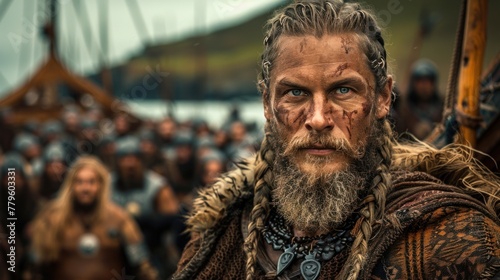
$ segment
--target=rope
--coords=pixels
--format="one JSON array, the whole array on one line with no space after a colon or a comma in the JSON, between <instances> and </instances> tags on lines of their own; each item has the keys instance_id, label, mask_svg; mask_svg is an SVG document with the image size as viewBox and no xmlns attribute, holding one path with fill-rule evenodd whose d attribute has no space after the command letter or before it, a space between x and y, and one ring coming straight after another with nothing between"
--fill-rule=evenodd
<instances>
[{"instance_id":1,"label":"rope","mask_svg":"<svg viewBox=\"0 0 500 280\"><path fill-rule=\"evenodd\" d=\"M459 22L456 34L454 50L452 55L451 68L449 73L444 104L444 108L443 112L442 121L445 122L449 115L453 113L456 102L457 90L461 56L463 49L463 41L465 30L467 0L463 0L460 10L459 18Z\"/></svg>"},{"instance_id":2,"label":"rope","mask_svg":"<svg viewBox=\"0 0 500 280\"><path fill-rule=\"evenodd\" d=\"M13 1L14 0L5 0L0 6L0 22L1 22L4 16L10 5Z\"/></svg>"}]
</instances>

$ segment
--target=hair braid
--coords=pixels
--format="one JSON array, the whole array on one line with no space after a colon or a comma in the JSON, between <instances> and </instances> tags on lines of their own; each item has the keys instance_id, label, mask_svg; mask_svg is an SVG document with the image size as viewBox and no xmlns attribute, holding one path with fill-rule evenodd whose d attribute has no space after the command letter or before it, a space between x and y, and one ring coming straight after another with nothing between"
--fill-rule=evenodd
<instances>
[{"instance_id":1,"label":"hair braid","mask_svg":"<svg viewBox=\"0 0 500 280\"><path fill-rule=\"evenodd\" d=\"M388 120L383 120L382 127L383 133L382 142L379 150L382 160L377 169L377 173L372 182L372 191L362 202L363 207L359 210L360 218L359 222L360 224L359 231L356 236L351 248L351 253L340 274L340 279L357 279L365 262L368 251L368 242L372 236L373 227L376 222L382 219L385 211L386 197L387 192L391 189L392 183L390 172L390 168L392 155L393 138L391 125Z\"/></svg>"},{"instance_id":2,"label":"hair braid","mask_svg":"<svg viewBox=\"0 0 500 280\"><path fill-rule=\"evenodd\" d=\"M261 71L258 78L258 88L264 94L265 102L269 102L269 94L268 89L273 69L274 63L279 51L279 38L286 35L297 36L312 35L320 37L326 34L332 34L355 33L367 59L368 64L375 78L375 93L381 92L387 84L388 78L388 68L384 40L381 34L381 30L373 13L358 4L348 3L338 0L323 0L319 1L297 1L285 7L279 11L269 20L264 41L264 49L261 59ZM387 120L382 120L383 137L381 141L379 150L382 160L377 169L377 174L373 180L371 191L361 204L358 232L352 246L351 253L340 275L340 279L356 279L362 269L368 250L368 243L372 235L373 227L377 221L381 221L385 211L386 195L391 187L391 177L389 172L391 163L393 139L391 126ZM268 199L261 197L269 191L268 186L259 181L255 189L254 208L252 212L252 222L249 226L250 235L247 240L249 258L247 265L249 276L253 271L253 265L255 261L251 258L251 250L255 244L250 244L250 240L256 242L256 227L263 222L263 207L269 204ZM262 150L261 157L265 159L266 151ZM261 173L265 173L268 168L261 167Z\"/></svg>"},{"instance_id":3,"label":"hair braid","mask_svg":"<svg viewBox=\"0 0 500 280\"><path fill-rule=\"evenodd\" d=\"M264 139L257 159L258 163L256 167L256 175L255 173L256 182L254 192L254 205L250 215L250 222L248 226L248 234L244 245L247 256L247 262L246 266L247 272L247 279L253 279L254 277L257 251L259 231L263 228L270 211L271 190L272 174L272 164L275 156L274 151L270 148L268 140L270 136L267 132Z\"/></svg>"}]
</instances>

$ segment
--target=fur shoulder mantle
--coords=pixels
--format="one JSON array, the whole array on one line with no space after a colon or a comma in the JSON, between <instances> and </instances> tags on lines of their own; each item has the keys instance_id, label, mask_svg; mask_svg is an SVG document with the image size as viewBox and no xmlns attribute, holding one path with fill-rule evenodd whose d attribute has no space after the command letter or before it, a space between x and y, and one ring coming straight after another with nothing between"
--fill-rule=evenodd
<instances>
[{"instance_id":1,"label":"fur shoulder mantle","mask_svg":"<svg viewBox=\"0 0 500 280\"><path fill-rule=\"evenodd\" d=\"M224 174L211 186L201 189L193 204L193 209L187 221L189 231L193 233L202 233L209 229L213 228L221 219L227 216L229 208L242 199L248 198L253 195L254 178L257 156L244 160L236 164L237 168L229 172Z\"/></svg>"}]
</instances>

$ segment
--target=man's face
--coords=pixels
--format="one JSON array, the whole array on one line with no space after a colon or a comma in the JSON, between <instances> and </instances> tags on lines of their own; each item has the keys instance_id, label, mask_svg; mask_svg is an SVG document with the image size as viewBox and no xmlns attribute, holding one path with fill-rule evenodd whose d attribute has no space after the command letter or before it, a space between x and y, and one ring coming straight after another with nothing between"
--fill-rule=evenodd
<instances>
[{"instance_id":1,"label":"man's face","mask_svg":"<svg viewBox=\"0 0 500 280\"><path fill-rule=\"evenodd\" d=\"M158 134L164 139L170 139L174 136L176 129L176 124L171 120L165 120L159 124L158 129Z\"/></svg>"},{"instance_id":2,"label":"man's face","mask_svg":"<svg viewBox=\"0 0 500 280\"><path fill-rule=\"evenodd\" d=\"M85 167L77 171L73 183L73 190L74 198L77 203L82 206L87 206L91 205L96 202L100 188L101 188L101 183L96 173L91 167Z\"/></svg>"},{"instance_id":3,"label":"man's face","mask_svg":"<svg viewBox=\"0 0 500 280\"><path fill-rule=\"evenodd\" d=\"M193 154L193 150L191 146L186 144L181 144L183 145L178 145L176 148L176 161L179 163L184 163L188 162L191 158Z\"/></svg>"},{"instance_id":4,"label":"man's face","mask_svg":"<svg viewBox=\"0 0 500 280\"><path fill-rule=\"evenodd\" d=\"M138 177L142 171L142 166L141 159L136 155L130 154L132 155L125 155L119 158L118 161L118 165L120 172L121 175L126 178L134 177Z\"/></svg>"},{"instance_id":5,"label":"man's face","mask_svg":"<svg viewBox=\"0 0 500 280\"><path fill-rule=\"evenodd\" d=\"M435 83L433 79L429 77L422 77L420 78L416 78L413 83L414 88L419 98L420 99L424 101L430 100L433 96L435 91Z\"/></svg>"},{"instance_id":6,"label":"man's face","mask_svg":"<svg viewBox=\"0 0 500 280\"><path fill-rule=\"evenodd\" d=\"M45 167L45 171L48 177L53 181L61 181L63 178L66 171L66 165L61 161L55 160L57 161L52 161L47 163Z\"/></svg>"},{"instance_id":7,"label":"man's face","mask_svg":"<svg viewBox=\"0 0 500 280\"><path fill-rule=\"evenodd\" d=\"M223 171L224 167L222 163L222 162L215 160L210 160L212 161L207 162L204 167L204 171L202 175L204 185L205 184L210 184L214 183Z\"/></svg>"},{"instance_id":8,"label":"man's face","mask_svg":"<svg viewBox=\"0 0 500 280\"><path fill-rule=\"evenodd\" d=\"M375 98L375 78L367 64L367 59L359 45L357 37L353 34L342 34L340 35L326 35L319 38L312 36L283 36L279 39L278 55L273 66L269 88L269 102L264 101L266 119L274 123L282 143L287 143L284 152L304 173L330 173L343 170L356 158L361 158L375 118L384 118L389 110L392 81L390 77L385 90Z\"/></svg>"},{"instance_id":9,"label":"man's face","mask_svg":"<svg viewBox=\"0 0 500 280\"><path fill-rule=\"evenodd\" d=\"M246 135L246 129L243 123L239 122L235 122L231 127L231 138L233 142L238 143L242 142L245 139Z\"/></svg>"},{"instance_id":10,"label":"man's face","mask_svg":"<svg viewBox=\"0 0 500 280\"><path fill-rule=\"evenodd\" d=\"M157 152L157 148L155 144L150 140L142 140L140 144L141 146L141 150L144 155L152 156L156 154Z\"/></svg>"},{"instance_id":11,"label":"man's face","mask_svg":"<svg viewBox=\"0 0 500 280\"><path fill-rule=\"evenodd\" d=\"M114 121L115 125L115 128L118 134L124 134L128 132L130 128L129 122L125 116L120 115L116 117Z\"/></svg>"}]
</instances>

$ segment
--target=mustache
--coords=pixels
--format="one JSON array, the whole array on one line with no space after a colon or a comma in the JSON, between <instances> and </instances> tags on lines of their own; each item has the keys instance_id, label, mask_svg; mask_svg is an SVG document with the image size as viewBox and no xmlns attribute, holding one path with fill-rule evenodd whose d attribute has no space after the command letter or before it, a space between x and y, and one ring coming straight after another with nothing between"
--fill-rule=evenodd
<instances>
[{"instance_id":1,"label":"mustache","mask_svg":"<svg viewBox=\"0 0 500 280\"><path fill-rule=\"evenodd\" d=\"M365 153L365 147L361 143L354 148L346 139L340 138L335 138L330 135L326 134L307 134L306 136L294 137L290 140L283 153L285 156L294 154L304 149L331 149L344 154L349 157L357 159L361 159Z\"/></svg>"}]
</instances>

